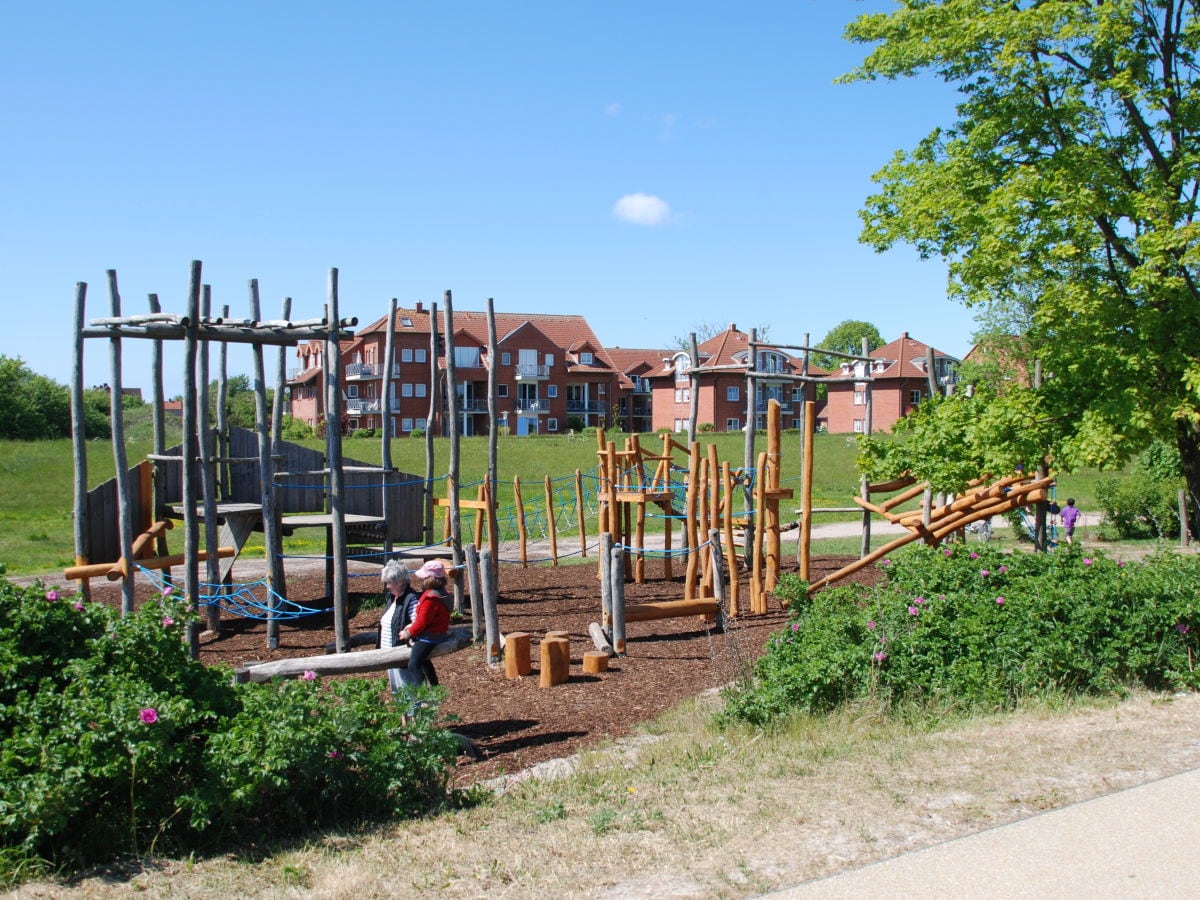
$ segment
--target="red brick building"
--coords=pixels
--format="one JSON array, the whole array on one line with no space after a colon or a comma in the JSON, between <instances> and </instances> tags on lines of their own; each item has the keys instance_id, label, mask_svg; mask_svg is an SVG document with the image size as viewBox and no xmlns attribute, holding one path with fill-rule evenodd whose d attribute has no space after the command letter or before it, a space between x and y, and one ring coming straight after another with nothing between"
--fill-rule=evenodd
<instances>
[{"instance_id":1,"label":"red brick building","mask_svg":"<svg viewBox=\"0 0 1200 900\"><path fill-rule=\"evenodd\" d=\"M930 396L929 373L927 369L929 346L912 338L905 331L900 338L871 352L871 363L847 362L831 375L840 377L869 375L873 380L871 386L871 418L873 431L890 431L897 420L911 412L924 399ZM830 383L822 423L831 433L861 433L865 430L867 387L865 382ZM934 348L934 380L940 386L952 382L957 359Z\"/></svg>"}]
</instances>

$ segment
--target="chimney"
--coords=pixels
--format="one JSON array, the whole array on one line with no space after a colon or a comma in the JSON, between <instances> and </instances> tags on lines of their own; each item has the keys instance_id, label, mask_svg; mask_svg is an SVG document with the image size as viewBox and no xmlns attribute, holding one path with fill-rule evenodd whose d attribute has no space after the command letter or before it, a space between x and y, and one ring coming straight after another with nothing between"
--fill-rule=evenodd
<instances>
[{"instance_id":1,"label":"chimney","mask_svg":"<svg viewBox=\"0 0 1200 900\"><path fill-rule=\"evenodd\" d=\"M904 340L910 339L909 337L909 333L905 330L902 334L902 339L906 339Z\"/></svg>"},{"instance_id":2,"label":"chimney","mask_svg":"<svg viewBox=\"0 0 1200 900\"><path fill-rule=\"evenodd\" d=\"M415 306L415 311L418 313L424 313L423 301L417 300Z\"/></svg>"},{"instance_id":3,"label":"chimney","mask_svg":"<svg viewBox=\"0 0 1200 900\"><path fill-rule=\"evenodd\" d=\"M736 332L737 331L736 324L737 323L731 322L729 324L729 328L728 330L732 332Z\"/></svg>"}]
</instances>

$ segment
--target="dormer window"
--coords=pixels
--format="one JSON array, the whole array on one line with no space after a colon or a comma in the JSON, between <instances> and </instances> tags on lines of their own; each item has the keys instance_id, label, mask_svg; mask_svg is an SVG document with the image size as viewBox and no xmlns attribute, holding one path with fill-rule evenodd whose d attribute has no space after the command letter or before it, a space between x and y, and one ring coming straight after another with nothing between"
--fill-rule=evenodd
<instances>
[{"instance_id":1,"label":"dormer window","mask_svg":"<svg viewBox=\"0 0 1200 900\"><path fill-rule=\"evenodd\" d=\"M584 351L579 353L579 360L580 364L590 366L593 364L593 352Z\"/></svg>"},{"instance_id":2,"label":"dormer window","mask_svg":"<svg viewBox=\"0 0 1200 900\"><path fill-rule=\"evenodd\" d=\"M407 317L401 317L401 323L402 327L409 328L413 328L413 322L411 318Z\"/></svg>"}]
</instances>

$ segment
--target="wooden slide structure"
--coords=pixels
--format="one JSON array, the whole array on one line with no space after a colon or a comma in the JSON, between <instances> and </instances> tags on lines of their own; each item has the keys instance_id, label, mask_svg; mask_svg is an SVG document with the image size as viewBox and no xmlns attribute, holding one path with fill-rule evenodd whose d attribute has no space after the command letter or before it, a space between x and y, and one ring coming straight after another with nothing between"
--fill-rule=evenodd
<instances>
[{"instance_id":1,"label":"wooden slide structure","mask_svg":"<svg viewBox=\"0 0 1200 900\"><path fill-rule=\"evenodd\" d=\"M913 541L922 540L928 545L935 545L952 534L977 521L1006 513L1018 507L1046 500L1053 477L1034 477L1018 474L990 481L982 479L974 483L964 492L948 502L935 506L931 500L928 485L906 478L883 484L869 486L867 493L901 491L880 505L855 496L854 501L860 506L906 528L905 534L817 581L809 587L808 594L813 593L877 561ZM919 509L903 513L892 512L895 508L921 495L926 498Z\"/></svg>"}]
</instances>

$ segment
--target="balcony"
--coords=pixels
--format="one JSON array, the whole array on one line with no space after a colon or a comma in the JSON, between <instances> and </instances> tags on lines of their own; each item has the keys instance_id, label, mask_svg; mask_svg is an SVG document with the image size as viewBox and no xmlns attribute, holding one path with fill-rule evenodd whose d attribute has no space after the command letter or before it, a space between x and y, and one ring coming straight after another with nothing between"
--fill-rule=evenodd
<instances>
[{"instance_id":1,"label":"balcony","mask_svg":"<svg viewBox=\"0 0 1200 900\"><path fill-rule=\"evenodd\" d=\"M639 380L635 380L633 385L632 392L633 394L642 395L647 395L651 393L651 384L647 381Z\"/></svg>"},{"instance_id":2,"label":"balcony","mask_svg":"<svg viewBox=\"0 0 1200 900\"><path fill-rule=\"evenodd\" d=\"M484 398L473 398L467 399L459 398L457 402L458 408L460 412L474 414L488 412L487 400Z\"/></svg>"},{"instance_id":3,"label":"balcony","mask_svg":"<svg viewBox=\"0 0 1200 900\"><path fill-rule=\"evenodd\" d=\"M383 368L382 364L370 363L350 363L345 368L345 378L348 380L357 380L382 377L382 372Z\"/></svg>"},{"instance_id":4,"label":"balcony","mask_svg":"<svg viewBox=\"0 0 1200 900\"><path fill-rule=\"evenodd\" d=\"M548 413L549 409L548 401L536 399L518 399L516 403L516 411L518 415L530 415L535 414L542 415Z\"/></svg>"},{"instance_id":5,"label":"balcony","mask_svg":"<svg viewBox=\"0 0 1200 900\"><path fill-rule=\"evenodd\" d=\"M577 413L603 413L605 410L604 404L600 402L591 402L567 400L566 405L566 410L568 414Z\"/></svg>"},{"instance_id":6,"label":"balcony","mask_svg":"<svg viewBox=\"0 0 1200 900\"><path fill-rule=\"evenodd\" d=\"M542 365L518 365L514 367L515 373L515 379L518 381L540 381L549 378L551 367Z\"/></svg>"},{"instance_id":7,"label":"balcony","mask_svg":"<svg viewBox=\"0 0 1200 900\"><path fill-rule=\"evenodd\" d=\"M360 415L366 413L380 412L381 407L380 399L368 399L354 398L346 400L346 412L351 415Z\"/></svg>"},{"instance_id":8,"label":"balcony","mask_svg":"<svg viewBox=\"0 0 1200 900\"><path fill-rule=\"evenodd\" d=\"M756 412L761 413L767 412L770 398L757 401L755 406ZM778 398L773 398L779 402L781 410L790 410L793 405L792 399Z\"/></svg>"}]
</instances>

